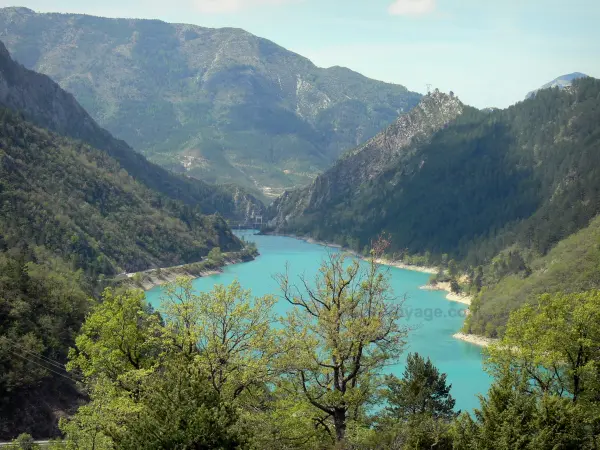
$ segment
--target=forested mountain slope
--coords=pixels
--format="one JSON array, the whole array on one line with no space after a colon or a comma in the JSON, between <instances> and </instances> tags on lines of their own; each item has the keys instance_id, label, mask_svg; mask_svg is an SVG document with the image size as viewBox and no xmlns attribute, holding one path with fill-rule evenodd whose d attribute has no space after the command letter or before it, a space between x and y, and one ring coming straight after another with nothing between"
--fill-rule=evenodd
<instances>
[{"instance_id":1,"label":"forested mountain slope","mask_svg":"<svg viewBox=\"0 0 600 450\"><path fill-rule=\"evenodd\" d=\"M436 132L431 118L425 115L415 122L411 121L409 128L430 127L425 139L407 142L400 139L407 127L392 127L355 152L351 152L305 190L288 193L276 202L272 211L277 230L311 234L315 238L347 243L348 238L358 240L354 246L360 248L381 231L391 232L396 250L408 249L410 253L431 252L438 255L445 253L474 265L484 262L510 243L521 242L543 253L564 237L586 225L600 209L598 173L600 169L598 146L600 142L600 81L588 78L576 81L573 87L562 91L557 89L541 91L536 97L504 110L483 112L464 106L463 113ZM338 185L330 180L339 179L340 170L350 174L357 169L357 156L366 150L399 155L367 178L349 178L350 187L337 195L332 195ZM439 112L457 101L442 94L434 94ZM399 139L397 146L384 146L384 142L394 142L389 136ZM422 105L432 101L430 97L423 100Z\"/></svg>"},{"instance_id":2,"label":"forested mountain slope","mask_svg":"<svg viewBox=\"0 0 600 450\"><path fill-rule=\"evenodd\" d=\"M214 247L220 247L224 250L237 250L242 247L222 219L217 216L204 216L195 208L169 200L134 180L118 163L103 152L92 148L86 144L61 137L33 126L7 110L2 110L0 118L0 235L5 245L11 248L24 245L43 246L67 259L73 260L73 266L103 274L142 270L155 266L170 266L198 260Z\"/></svg>"},{"instance_id":3,"label":"forested mountain slope","mask_svg":"<svg viewBox=\"0 0 600 450\"><path fill-rule=\"evenodd\" d=\"M309 235L317 239L332 241L360 250L382 231L390 234L397 254L422 254L430 265L454 259L471 268L475 292L484 287L469 330L494 336L501 333L509 312L524 301L534 301L536 292L543 292L547 283L534 268L547 262L542 257L564 239L586 227L600 211L600 79L582 78L563 90L557 88L539 91L535 97L504 110L482 112L468 107L437 132L433 121L427 115L400 128L392 127L356 151L351 152L304 190L287 192L271 208L271 226L277 231ZM367 151L372 154L393 155L383 169L379 167L371 176L356 177L354 173L367 173L358 155ZM584 283L562 275L557 285L552 284L552 290L576 290L575 286L596 283L591 277ZM502 292L509 292L503 280L512 276L528 279L510 301ZM407 129L428 128L425 138L408 142L400 138ZM451 97L439 94L438 110L450 106ZM345 184L334 181L346 178ZM386 142L398 142L390 147Z\"/></svg>"},{"instance_id":4,"label":"forested mountain slope","mask_svg":"<svg viewBox=\"0 0 600 450\"><path fill-rule=\"evenodd\" d=\"M93 147L104 151L118 162L132 177L152 190L161 193L167 197L194 206L199 206L204 214L222 213L225 217L243 218L248 214L262 211L262 204L252 196L241 189L230 186L215 187L194 179L172 173L148 161L141 155L133 150L123 141L116 139L108 132L100 127L71 95L46 76L29 70L12 60L6 48L0 42L0 104L22 113L26 120L62 135L87 142Z\"/></svg>"},{"instance_id":5,"label":"forested mountain slope","mask_svg":"<svg viewBox=\"0 0 600 450\"><path fill-rule=\"evenodd\" d=\"M327 220L365 221L370 218L353 215L354 211L348 207L349 203L361 193L363 189L384 173L392 164L402 164L414 158L414 147L430 139L432 135L453 120L463 112L463 106L457 98L437 91L425 97L410 113L400 116L395 123L362 146L344 154L333 167L320 176L309 186L299 190L287 192L270 206L271 223L278 231L312 232L315 237L330 239L342 238L343 236L321 235L321 227L329 227ZM331 226L332 232L337 226ZM348 230L338 229L344 233Z\"/></svg>"},{"instance_id":6,"label":"forested mountain slope","mask_svg":"<svg viewBox=\"0 0 600 450\"><path fill-rule=\"evenodd\" d=\"M26 122L18 114L2 108L0 112L0 440L26 430L44 438L55 432L57 414L72 407L79 395L60 367L85 315L93 292L102 287L104 278L120 272L175 265L199 260L216 246L226 250L240 250L241 244L221 217L201 215L199 209L167 198L137 182L113 159L103 151L94 149L87 144L57 135Z\"/></svg>"},{"instance_id":7,"label":"forested mountain slope","mask_svg":"<svg viewBox=\"0 0 600 450\"><path fill-rule=\"evenodd\" d=\"M230 182L268 189L305 184L331 164L340 153L371 137L417 103L421 95L407 91L405 87L371 80L344 68L319 69L307 59L239 29L215 29L145 20L111 19L69 14L37 14L25 8L5 8L0 10L0 36L16 59L27 67L49 75L76 98L103 127L162 165L211 181Z\"/></svg>"},{"instance_id":8,"label":"forested mountain slope","mask_svg":"<svg viewBox=\"0 0 600 450\"><path fill-rule=\"evenodd\" d=\"M546 293L569 292L581 292L600 288L600 216L596 216L588 226L561 241L545 255L524 255L522 248L512 247L500 254L481 270L483 289L470 308L472 314L468 318L465 325L466 332L495 337L503 334L509 313L525 303L535 301L539 295Z\"/></svg>"}]
</instances>

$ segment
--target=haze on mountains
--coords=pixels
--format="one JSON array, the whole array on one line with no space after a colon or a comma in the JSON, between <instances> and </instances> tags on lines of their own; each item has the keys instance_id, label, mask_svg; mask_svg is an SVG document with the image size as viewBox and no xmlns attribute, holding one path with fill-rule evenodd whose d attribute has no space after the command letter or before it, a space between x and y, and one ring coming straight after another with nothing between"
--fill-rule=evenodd
<instances>
[{"instance_id":1,"label":"haze on mountains","mask_svg":"<svg viewBox=\"0 0 600 450\"><path fill-rule=\"evenodd\" d=\"M121 166L140 182L152 190L158 191L167 197L195 206L199 206L204 214L220 213L229 218L244 219L262 210L262 203L237 186L231 185L215 186L184 176L175 174L150 162L144 157L131 149L124 141L116 139L93 120L70 93L64 91L48 77L26 69L13 61L4 44L0 42L0 68L3 78L0 88L0 100L5 106L23 113L26 119L39 126L53 131L64 136L82 140L94 147L105 151L119 162Z\"/></svg>"},{"instance_id":2,"label":"haze on mountains","mask_svg":"<svg viewBox=\"0 0 600 450\"><path fill-rule=\"evenodd\" d=\"M326 168L344 151L370 138L418 102L420 95L400 86L372 80L345 68L320 69L305 58L239 29L216 29L146 20L111 19L69 14L37 14L25 8L5 8L0 10L0 36L15 59L27 67L47 74L73 95L102 126L162 166L211 182L233 182L271 197L286 187L305 185Z\"/></svg>"},{"instance_id":3,"label":"haze on mountains","mask_svg":"<svg viewBox=\"0 0 600 450\"><path fill-rule=\"evenodd\" d=\"M535 97L503 110L481 111L464 105L454 96L436 92L423 98L421 104L364 145L346 154L331 168L304 189L287 192L270 206L271 225L275 231L310 236L315 239L334 242L361 252L380 232L389 233L394 251L406 256L427 254L426 264L443 264L453 259L472 269L482 265L484 282L492 287L508 276L529 277L533 267L548 265L534 261L546 254L562 240L587 226L600 211L600 80L583 78L574 81L572 88L540 90ZM491 336L500 335L510 311L526 301L535 301L534 292L577 289L596 285L598 278L587 268L588 281L575 283L565 273L551 290L541 276L536 287L510 297L485 294L480 308L474 307L470 331Z\"/></svg>"}]
</instances>

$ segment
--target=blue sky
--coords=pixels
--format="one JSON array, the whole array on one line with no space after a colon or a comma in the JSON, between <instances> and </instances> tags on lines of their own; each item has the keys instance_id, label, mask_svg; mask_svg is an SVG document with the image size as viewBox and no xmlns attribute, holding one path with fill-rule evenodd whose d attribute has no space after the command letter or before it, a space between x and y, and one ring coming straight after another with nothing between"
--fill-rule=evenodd
<instances>
[{"instance_id":1,"label":"blue sky","mask_svg":"<svg viewBox=\"0 0 600 450\"><path fill-rule=\"evenodd\" d=\"M240 27L303 55L322 67L337 65L345 66L373 78L405 85L412 90L424 92L428 83L445 91L453 90L464 102L479 107L493 106L504 107L522 99L527 92L562 74L578 71L600 78L600 2L596 0L360 0L105 0L21 0L21 4L37 11L75 12L112 17L156 18L171 22L184 22L210 27ZM12 2L0 1L0 6L15 6Z\"/></svg>"}]
</instances>

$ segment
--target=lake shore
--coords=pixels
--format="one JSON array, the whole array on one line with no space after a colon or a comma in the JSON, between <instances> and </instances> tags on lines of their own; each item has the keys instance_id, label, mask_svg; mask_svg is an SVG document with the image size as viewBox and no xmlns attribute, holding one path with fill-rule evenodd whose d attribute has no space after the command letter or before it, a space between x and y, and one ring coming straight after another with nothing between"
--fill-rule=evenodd
<instances>
[{"instance_id":1,"label":"lake shore","mask_svg":"<svg viewBox=\"0 0 600 450\"><path fill-rule=\"evenodd\" d=\"M229 255L224 254L224 261L222 267L208 267L206 260L199 262L163 268L151 269L145 271L134 273L127 273L122 281L128 284L142 289L148 291L154 288L174 281L180 277L202 278L207 276L216 275L223 272L224 267L231 265L254 260L254 258L248 259L241 258L238 253ZM134 280L135 276L140 279Z\"/></svg>"},{"instance_id":2,"label":"lake shore","mask_svg":"<svg viewBox=\"0 0 600 450\"><path fill-rule=\"evenodd\" d=\"M472 344L482 347L487 347L498 342L498 339L488 338L482 336L470 334L467 334L460 332L453 335L453 338Z\"/></svg>"},{"instance_id":3,"label":"lake shore","mask_svg":"<svg viewBox=\"0 0 600 450\"><path fill-rule=\"evenodd\" d=\"M432 266L421 266L408 264L398 261L394 261L386 259L377 259L375 263L401 269L414 271L431 274L435 274L439 272L439 268ZM366 260L366 257L352 250L345 248L338 244L328 243L330 242L316 240L312 238L280 233L264 233L267 235L288 237L304 241L308 243L342 250L351 254L361 259Z\"/></svg>"},{"instance_id":4,"label":"lake shore","mask_svg":"<svg viewBox=\"0 0 600 450\"><path fill-rule=\"evenodd\" d=\"M449 282L441 282L434 285L428 284L419 288L425 290L441 290L447 292L446 298L447 300L464 304L470 307L473 298L469 295L453 293ZM431 266L418 266L406 264L402 262L383 259L378 259L376 262L382 265L407 270L431 274L435 274L439 273L440 268ZM304 241L309 243L347 251L364 261L365 257L353 251L346 249L339 245L317 240L311 238L279 233L265 233L269 235L288 237ZM482 347L486 347L495 342L496 340L477 335L469 334L458 332L453 335L453 338L475 345ZM469 309L466 314L470 314Z\"/></svg>"},{"instance_id":5,"label":"lake shore","mask_svg":"<svg viewBox=\"0 0 600 450\"><path fill-rule=\"evenodd\" d=\"M452 292L450 282L439 282L434 285L428 284L419 288L423 290L440 291L447 291L446 300L452 301L464 304L470 306L473 298L469 295L460 293L456 293Z\"/></svg>"}]
</instances>

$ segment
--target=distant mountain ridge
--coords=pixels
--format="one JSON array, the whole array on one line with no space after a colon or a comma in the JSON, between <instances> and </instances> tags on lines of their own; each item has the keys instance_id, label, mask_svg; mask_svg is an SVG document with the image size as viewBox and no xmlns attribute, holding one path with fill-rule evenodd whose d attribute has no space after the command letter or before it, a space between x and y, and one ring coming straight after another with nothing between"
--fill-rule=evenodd
<instances>
[{"instance_id":1,"label":"distant mountain ridge","mask_svg":"<svg viewBox=\"0 0 600 450\"><path fill-rule=\"evenodd\" d=\"M340 153L367 140L418 103L421 96L403 87L369 79L351 70L339 67L320 69L303 57L239 29L210 29L192 25L166 23L154 20L109 19L71 14L39 14L24 8L0 8L0 37L16 59L27 67L49 75L78 100L102 126L163 166L209 181L234 182L272 196L284 187L306 184L335 160Z\"/></svg>"},{"instance_id":2,"label":"distant mountain ridge","mask_svg":"<svg viewBox=\"0 0 600 450\"><path fill-rule=\"evenodd\" d=\"M557 87L561 89L566 87L571 86L573 81L580 78L588 77L588 75L578 72L573 73L564 75L557 78L544 85L540 88L527 94L526 99L532 98L540 90L552 88Z\"/></svg>"}]
</instances>

